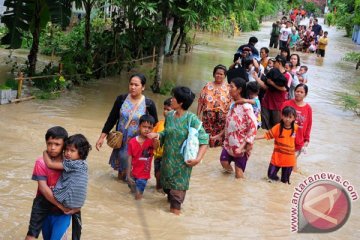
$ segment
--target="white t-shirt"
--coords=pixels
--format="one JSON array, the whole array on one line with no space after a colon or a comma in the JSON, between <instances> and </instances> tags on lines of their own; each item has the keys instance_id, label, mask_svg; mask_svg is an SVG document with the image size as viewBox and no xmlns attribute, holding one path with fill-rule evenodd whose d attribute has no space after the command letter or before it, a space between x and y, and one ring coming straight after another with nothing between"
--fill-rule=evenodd
<instances>
[{"instance_id":1,"label":"white t-shirt","mask_svg":"<svg viewBox=\"0 0 360 240\"><path fill-rule=\"evenodd\" d=\"M291 33L291 29L290 27L288 28L281 28L280 33L281 33L280 38L281 41L287 41L289 36Z\"/></svg>"}]
</instances>

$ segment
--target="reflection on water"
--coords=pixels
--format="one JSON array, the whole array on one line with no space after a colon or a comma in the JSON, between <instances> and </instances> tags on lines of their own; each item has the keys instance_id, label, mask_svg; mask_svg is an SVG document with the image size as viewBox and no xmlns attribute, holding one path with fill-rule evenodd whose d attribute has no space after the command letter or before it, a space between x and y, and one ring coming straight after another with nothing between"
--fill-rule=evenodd
<instances>
[{"instance_id":1,"label":"reflection on water","mask_svg":"<svg viewBox=\"0 0 360 240\"><path fill-rule=\"evenodd\" d=\"M308 175L323 171L336 173L349 180L360 193L360 180L357 176L360 165L357 159L360 153L360 146L358 142L360 134L360 121L350 113L342 111L336 100L335 93L344 90L356 76L355 67L348 64L339 62L344 52L356 48L349 39L342 38L343 33L327 27L330 39L325 59L319 59L313 54L309 55L301 54L302 65L308 65L310 78L308 99L313 109L314 119L311 143L307 154L301 157L299 164L303 174L293 174L290 185L269 183L264 180L273 146L271 142L262 141L256 142L253 153L248 163L245 180L235 180L234 176L223 174L219 162L220 149L209 149L202 164L194 168L190 189L187 194L181 218L168 213L168 205L164 196L154 190L155 180L151 178L142 201L136 203L130 194L127 185L117 181L115 172L108 167L109 148L105 145L99 153L94 149L88 158L90 181L87 201L83 209L83 239L237 239L241 238L268 239L276 238L285 239L359 239L360 235L358 228L360 217L359 202L354 202L348 223L336 232L324 235L310 235L290 234L290 211L293 188ZM129 74L124 73L120 76L100 80L68 93L60 99L45 101L37 100L16 104L0 106L0 165L0 192L1 196L0 213L1 224L0 239L21 239L26 233L32 201L36 191L36 182L30 180L35 158L45 149L44 136L46 129L55 125L62 125L72 134L80 132L87 136L90 142L94 145L116 96L126 91ZM167 59L164 69L164 81L170 81L178 85L188 85L198 94L207 81L211 81L213 67L218 64L230 65L234 52L240 44L246 43L251 33L235 38L221 38L199 33L198 38L209 44L195 46L193 54ZM266 23L261 32L254 33L259 39L258 47L267 46L271 23ZM162 103L167 96L157 96L146 90L146 95L155 100L161 115ZM271 56L277 54L277 50L271 50ZM196 103L190 110L195 111Z\"/></svg>"}]
</instances>

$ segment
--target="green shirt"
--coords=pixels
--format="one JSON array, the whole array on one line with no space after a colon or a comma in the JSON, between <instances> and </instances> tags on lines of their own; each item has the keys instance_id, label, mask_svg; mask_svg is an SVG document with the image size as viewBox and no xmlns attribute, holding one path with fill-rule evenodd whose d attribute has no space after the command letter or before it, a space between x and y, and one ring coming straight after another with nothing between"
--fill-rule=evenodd
<instances>
[{"instance_id":1,"label":"green shirt","mask_svg":"<svg viewBox=\"0 0 360 240\"><path fill-rule=\"evenodd\" d=\"M181 190L188 190L192 167L187 166L183 156L180 152L181 146L186 139L188 134L188 124L197 129L201 122L195 114L187 111L179 118L175 118L175 111L172 111L167 114L165 122L165 129L160 134L161 141L164 145L164 151L161 164L161 183L164 189ZM207 145L209 141L209 136L201 126L198 136L200 145Z\"/></svg>"}]
</instances>

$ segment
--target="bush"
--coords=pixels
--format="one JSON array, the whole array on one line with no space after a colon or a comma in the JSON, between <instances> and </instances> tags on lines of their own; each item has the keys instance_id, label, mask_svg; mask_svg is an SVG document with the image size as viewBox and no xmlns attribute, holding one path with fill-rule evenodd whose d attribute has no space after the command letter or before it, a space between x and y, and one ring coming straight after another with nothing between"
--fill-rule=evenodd
<instances>
[{"instance_id":1,"label":"bush","mask_svg":"<svg viewBox=\"0 0 360 240\"><path fill-rule=\"evenodd\" d=\"M14 79L7 79L5 82L5 86L6 86L13 90L17 90L18 88L18 81L17 81Z\"/></svg>"},{"instance_id":2,"label":"bush","mask_svg":"<svg viewBox=\"0 0 360 240\"><path fill-rule=\"evenodd\" d=\"M335 25L336 21L335 23L335 15L332 13L328 13L325 15L325 19L328 26Z\"/></svg>"},{"instance_id":3,"label":"bush","mask_svg":"<svg viewBox=\"0 0 360 240\"><path fill-rule=\"evenodd\" d=\"M360 52L348 52L348 54L347 52L343 58L343 60L348 62L352 62L356 63L356 62L360 61Z\"/></svg>"},{"instance_id":4,"label":"bush","mask_svg":"<svg viewBox=\"0 0 360 240\"><path fill-rule=\"evenodd\" d=\"M340 94L340 98L343 104L345 109L353 112L358 116L360 116L360 96L359 94L355 95L351 95L346 93L347 94Z\"/></svg>"}]
</instances>

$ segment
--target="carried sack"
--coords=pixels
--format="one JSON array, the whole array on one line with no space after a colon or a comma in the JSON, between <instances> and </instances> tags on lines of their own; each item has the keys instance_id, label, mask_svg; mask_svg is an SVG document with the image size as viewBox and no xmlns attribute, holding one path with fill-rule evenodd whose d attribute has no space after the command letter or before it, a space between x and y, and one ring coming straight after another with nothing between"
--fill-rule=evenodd
<instances>
[{"instance_id":1,"label":"carried sack","mask_svg":"<svg viewBox=\"0 0 360 240\"><path fill-rule=\"evenodd\" d=\"M199 123L198 129L191 127L189 122L188 131L188 136L186 140L183 143L180 151L184 158L185 163L186 161L196 159L199 149L199 143L198 134L200 129L202 125L202 122Z\"/></svg>"},{"instance_id":2,"label":"carried sack","mask_svg":"<svg viewBox=\"0 0 360 240\"><path fill-rule=\"evenodd\" d=\"M111 131L107 136L107 145L112 148L117 149L121 148L123 139L123 133L120 131ZM125 126L125 131L129 126L131 121L139 105L144 101L145 97L143 97L134 107L134 108L129 117L129 119L126 125Z\"/></svg>"}]
</instances>

